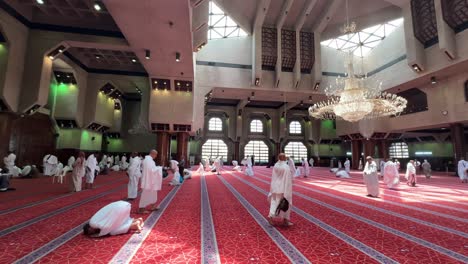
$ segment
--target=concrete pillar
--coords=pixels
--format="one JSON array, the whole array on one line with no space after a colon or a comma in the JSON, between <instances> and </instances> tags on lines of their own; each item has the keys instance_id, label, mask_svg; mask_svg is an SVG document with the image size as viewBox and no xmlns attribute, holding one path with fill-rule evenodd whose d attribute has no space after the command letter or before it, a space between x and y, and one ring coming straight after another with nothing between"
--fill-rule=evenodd
<instances>
[{"instance_id":1,"label":"concrete pillar","mask_svg":"<svg viewBox=\"0 0 468 264\"><path fill-rule=\"evenodd\" d=\"M466 144L464 136L464 128L463 124L457 123L450 125L451 135L451 139L453 146L454 154L454 158L455 164L457 164L461 157L467 158L467 151Z\"/></svg>"},{"instance_id":2,"label":"concrete pillar","mask_svg":"<svg viewBox=\"0 0 468 264\"><path fill-rule=\"evenodd\" d=\"M241 157L240 159L240 143L241 142L237 141L235 142L234 143L234 149L233 154L234 152L233 159L233 160L237 160L240 164Z\"/></svg>"},{"instance_id":3,"label":"concrete pillar","mask_svg":"<svg viewBox=\"0 0 468 264\"><path fill-rule=\"evenodd\" d=\"M389 146L387 141L385 140L380 140L377 142L378 150L378 158L388 159L389 157Z\"/></svg>"},{"instance_id":4,"label":"concrete pillar","mask_svg":"<svg viewBox=\"0 0 468 264\"><path fill-rule=\"evenodd\" d=\"M434 0L436 20L437 24L438 37L439 41L438 44L440 49L444 54L449 61L454 60L457 56L456 52L456 48L455 33L451 27L447 24L443 17L442 2L444 0Z\"/></svg>"},{"instance_id":5,"label":"concrete pillar","mask_svg":"<svg viewBox=\"0 0 468 264\"><path fill-rule=\"evenodd\" d=\"M187 163L188 159L188 145L189 133L185 132L180 132L178 133L177 134L177 155L176 159L180 161L182 158L183 157Z\"/></svg>"},{"instance_id":6,"label":"concrete pillar","mask_svg":"<svg viewBox=\"0 0 468 264\"><path fill-rule=\"evenodd\" d=\"M404 27L405 41L408 65L414 70L414 65L417 65L422 72L424 70L426 62L424 46L420 41L415 38L413 23L418 23L413 20L410 1L408 4L403 7Z\"/></svg>"},{"instance_id":7,"label":"concrete pillar","mask_svg":"<svg viewBox=\"0 0 468 264\"><path fill-rule=\"evenodd\" d=\"M156 160L158 166L167 166L170 156L170 152L169 154L170 148L170 136L168 132L157 132L157 145L156 149L158 152L158 156Z\"/></svg>"},{"instance_id":8,"label":"concrete pillar","mask_svg":"<svg viewBox=\"0 0 468 264\"><path fill-rule=\"evenodd\" d=\"M3 157L7 156L7 154L10 150L9 148L13 121L14 119L14 115L9 113L0 113L0 164L4 165L3 164Z\"/></svg>"},{"instance_id":9,"label":"concrete pillar","mask_svg":"<svg viewBox=\"0 0 468 264\"><path fill-rule=\"evenodd\" d=\"M352 156L351 165L352 169L353 169L357 170L359 165L359 159L361 155L362 151L362 141L360 140L353 140L351 143L352 152Z\"/></svg>"},{"instance_id":10,"label":"concrete pillar","mask_svg":"<svg viewBox=\"0 0 468 264\"><path fill-rule=\"evenodd\" d=\"M375 142L372 140L365 140L363 141L363 145L364 155L365 157L370 156L374 158L375 158Z\"/></svg>"}]
</instances>

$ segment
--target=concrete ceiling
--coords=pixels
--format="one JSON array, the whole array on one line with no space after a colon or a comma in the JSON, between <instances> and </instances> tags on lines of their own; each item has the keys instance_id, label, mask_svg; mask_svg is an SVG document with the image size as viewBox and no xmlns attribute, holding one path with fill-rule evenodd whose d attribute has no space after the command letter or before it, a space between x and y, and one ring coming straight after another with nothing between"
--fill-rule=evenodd
<instances>
[{"instance_id":1,"label":"concrete ceiling","mask_svg":"<svg viewBox=\"0 0 468 264\"><path fill-rule=\"evenodd\" d=\"M143 0L139 0L137 5L134 1L122 0L105 0L104 3L132 48L150 76L167 77L173 77L193 79L194 74L192 48L192 40L191 23L190 6L188 1L178 0L165 1ZM146 61L145 57L145 50L151 50L151 59ZM181 61L176 63L176 52L180 53L181 57Z\"/></svg>"},{"instance_id":2,"label":"concrete ceiling","mask_svg":"<svg viewBox=\"0 0 468 264\"><path fill-rule=\"evenodd\" d=\"M315 3L312 9L304 22L303 31L311 31L321 22L322 16L330 4L332 0L293 0L285 19L283 27L289 29L293 29L305 7L311 2ZM225 0L215 0L216 3L230 16L243 27L246 31L251 32L253 21L255 21L256 10L258 1L246 0L239 0L235 1ZM349 0L349 14L350 18L368 16L384 9L389 8L400 9L401 6L409 2L409 0L392 1L378 0ZM280 16L284 4L288 0L271 0L263 25L270 27L275 27ZM334 15L330 17L328 24L332 25L345 23L346 17L345 0L339 0L339 5Z\"/></svg>"},{"instance_id":3,"label":"concrete ceiling","mask_svg":"<svg viewBox=\"0 0 468 264\"><path fill-rule=\"evenodd\" d=\"M91 29L99 29L119 32L119 30L111 16L103 5L101 11L96 11L93 6L94 4L94 0L46 0L44 5L38 4L36 0L1 0L16 10L20 14L32 23L36 23L61 26L66 26Z\"/></svg>"}]
</instances>

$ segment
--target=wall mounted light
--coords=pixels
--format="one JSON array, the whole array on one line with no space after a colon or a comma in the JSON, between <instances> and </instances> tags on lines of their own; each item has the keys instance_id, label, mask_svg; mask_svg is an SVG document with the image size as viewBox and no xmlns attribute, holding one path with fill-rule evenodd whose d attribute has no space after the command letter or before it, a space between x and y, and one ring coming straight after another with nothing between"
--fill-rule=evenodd
<instances>
[{"instance_id":1,"label":"wall mounted light","mask_svg":"<svg viewBox=\"0 0 468 264\"><path fill-rule=\"evenodd\" d=\"M101 11L102 9L102 8L99 2L97 1L95 1L93 6L96 11Z\"/></svg>"},{"instance_id":2,"label":"wall mounted light","mask_svg":"<svg viewBox=\"0 0 468 264\"><path fill-rule=\"evenodd\" d=\"M176 52L176 62L180 62L181 58L181 54L178 52Z\"/></svg>"},{"instance_id":3,"label":"wall mounted light","mask_svg":"<svg viewBox=\"0 0 468 264\"><path fill-rule=\"evenodd\" d=\"M145 57L148 61L151 57L151 55L150 52L151 54L150 50L145 50Z\"/></svg>"},{"instance_id":4,"label":"wall mounted light","mask_svg":"<svg viewBox=\"0 0 468 264\"><path fill-rule=\"evenodd\" d=\"M432 76L431 79L431 84L433 84L433 85L437 83L436 77L434 76Z\"/></svg>"}]
</instances>

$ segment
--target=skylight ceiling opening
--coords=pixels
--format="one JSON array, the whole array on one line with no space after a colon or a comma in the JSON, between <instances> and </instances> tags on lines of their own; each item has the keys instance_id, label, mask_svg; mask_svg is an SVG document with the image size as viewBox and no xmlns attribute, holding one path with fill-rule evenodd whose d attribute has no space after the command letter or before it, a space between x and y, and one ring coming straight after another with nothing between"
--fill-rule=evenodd
<instances>
[{"instance_id":1,"label":"skylight ceiling opening","mask_svg":"<svg viewBox=\"0 0 468 264\"><path fill-rule=\"evenodd\" d=\"M360 57L364 57L369 54L372 49L379 45L382 41L399 27L403 24L403 17L392 21L367 28L355 33L343 35L336 38L320 42L322 45L339 50L345 52L352 52L356 56Z\"/></svg>"},{"instance_id":2,"label":"skylight ceiling opening","mask_svg":"<svg viewBox=\"0 0 468 264\"><path fill-rule=\"evenodd\" d=\"M209 6L209 19L208 38L209 40L214 39L230 38L247 36L248 34L235 22L220 8L212 1L210 1Z\"/></svg>"}]
</instances>

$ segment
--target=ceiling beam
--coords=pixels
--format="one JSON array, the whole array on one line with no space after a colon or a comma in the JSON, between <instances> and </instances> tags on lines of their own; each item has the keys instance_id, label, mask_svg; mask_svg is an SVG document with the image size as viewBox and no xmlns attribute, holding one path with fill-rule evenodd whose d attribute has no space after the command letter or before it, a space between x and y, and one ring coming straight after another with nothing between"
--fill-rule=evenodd
<instances>
[{"instance_id":1,"label":"ceiling beam","mask_svg":"<svg viewBox=\"0 0 468 264\"><path fill-rule=\"evenodd\" d=\"M291 101L293 102L288 102L283 106L280 108L284 110L282 111L288 111L293 108L297 106L297 105L301 103L301 101Z\"/></svg>"},{"instance_id":2,"label":"ceiling beam","mask_svg":"<svg viewBox=\"0 0 468 264\"><path fill-rule=\"evenodd\" d=\"M283 26L286 18L292 5L294 0L286 0L283 5L282 8L280 15L276 23L276 27L277 29L281 29Z\"/></svg>"},{"instance_id":3,"label":"ceiling beam","mask_svg":"<svg viewBox=\"0 0 468 264\"><path fill-rule=\"evenodd\" d=\"M252 55L253 68L252 75L252 83L257 86L261 86L262 72L262 27L269 7L272 0L260 0L257 6L256 14L253 28ZM256 79L259 79L258 83L257 84Z\"/></svg>"},{"instance_id":4,"label":"ceiling beam","mask_svg":"<svg viewBox=\"0 0 468 264\"><path fill-rule=\"evenodd\" d=\"M323 31L327 26L329 22L339 7L343 0L330 0L332 1L327 1L328 5L326 6L316 22L313 27L312 31L324 32Z\"/></svg>"},{"instance_id":5,"label":"ceiling beam","mask_svg":"<svg viewBox=\"0 0 468 264\"><path fill-rule=\"evenodd\" d=\"M301 14L297 20L294 27L295 31L300 31L302 28L305 21L308 17L311 11L316 4L317 2L317 0L307 0L302 10Z\"/></svg>"},{"instance_id":6,"label":"ceiling beam","mask_svg":"<svg viewBox=\"0 0 468 264\"><path fill-rule=\"evenodd\" d=\"M311 11L317 2L317 0L307 0L304 4L304 6L300 15L296 21L295 25L294 26L296 41L296 59L295 64L293 69L294 81L294 85L296 89L299 85L301 78L301 45L300 32L303 26L305 21L309 15Z\"/></svg>"},{"instance_id":7,"label":"ceiling beam","mask_svg":"<svg viewBox=\"0 0 468 264\"><path fill-rule=\"evenodd\" d=\"M277 60L275 68L275 82L274 87L278 87L280 82L282 71L282 45L281 41L282 37L282 32L281 30L284 24L286 18L292 5L293 1L294 0L286 0L283 5L282 8L280 15L276 23L277 35Z\"/></svg>"},{"instance_id":8,"label":"ceiling beam","mask_svg":"<svg viewBox=\"0 0 468 264\"><path fill-rule=\"evenodd\" d=\"M404 6L410 2L410 0L385 0L385 1L390 3L396 6L398 6L402 8Z\"/></svg>"},{"instance_id":9,"label":"ceiling beam","mask_svg":"<svg viewBox=\"0 0 468 264\"><path fill-rule=\"evenodd\" d=\"M246 108L244 107L250 102L246 99L242 99L238 104L237 106L237 110L240 109Z\"/></svg>"},{"instance_id":10,"label":"ceiling beam","mask_svg":"<svg viewBox=\"0 0 468 264\"><path fill-rule=\"evenodd\" d=\"M252 35L253 31L252 28L252 24L249 18L241 12L234 12L231 10L236 10L238 4L236 1L228 0L213 0L226 14L244 30L247 34Z\"/></svg>"},{"instance_id":11,"label":"ceiling beam","mask_svg":"<svg viewBox=\"0 0 468 264\"><path fill-rule=\"evenodd\" d=\"M261 28L262 26L271 2L271 0L260 0L258 3L256 11L256 14L254 22L254 30L259 27Z\"/></svg>"}]
</instances>

